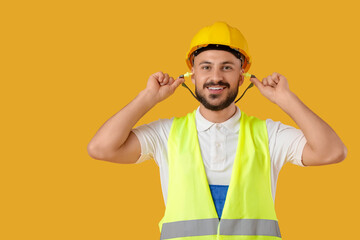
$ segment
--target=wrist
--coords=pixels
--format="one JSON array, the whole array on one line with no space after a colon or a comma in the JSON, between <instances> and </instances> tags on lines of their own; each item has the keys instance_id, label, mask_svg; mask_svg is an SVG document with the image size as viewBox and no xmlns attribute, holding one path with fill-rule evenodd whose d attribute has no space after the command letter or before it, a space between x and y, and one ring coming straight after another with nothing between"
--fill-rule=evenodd
<instances>
[{"instance_id":1,"label":"wrist","mask_svg":"<svg viewBox=\"0 0 360 240\"><path fill-rule=\"evenodd\" d=\"M288 91L283 94L277 99L276 103L279 107L285 111L286 111L292 108L294 105L295 104L301 100L293 93L294 92Z\"/></svg>"},{"instance_id":2,"label":"wrist","mask_svg":"<svg viewBox=\"0 0 360 240\"><path fill-rule=\"evenodd\" d=\"M153 107L159 102L156 97L156 94L153 93L147 89L143 89L138 95L139 98L141 98L145 105L149 106L151 108Z\"/></svg>"}]
</instances>

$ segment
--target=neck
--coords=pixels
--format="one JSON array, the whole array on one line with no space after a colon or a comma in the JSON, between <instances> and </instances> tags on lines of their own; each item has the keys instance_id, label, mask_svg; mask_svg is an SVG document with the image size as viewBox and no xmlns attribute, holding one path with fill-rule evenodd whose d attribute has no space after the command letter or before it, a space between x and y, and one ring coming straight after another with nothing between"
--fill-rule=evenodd
<instances>
[{"instance_id":1,"label":"neck","mask_svg":"<svg viewBox=\"0 0 360 240\"><path fill-rule=\"evenodd\" d=\"M209 121L215 123L219 123L224 122L232 117L236 112L236 107L234 103L231 104L231 105L224 109L219 111L213 111L206 108L201 104L199 110L202 116Z\"/></svg>"}]
</instances>

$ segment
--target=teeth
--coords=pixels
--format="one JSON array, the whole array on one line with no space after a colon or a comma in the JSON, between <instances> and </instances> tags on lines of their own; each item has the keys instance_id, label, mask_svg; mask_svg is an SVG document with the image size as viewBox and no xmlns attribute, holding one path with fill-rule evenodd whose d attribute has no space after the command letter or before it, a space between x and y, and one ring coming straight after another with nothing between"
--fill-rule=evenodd
<instances>
[{"instance_id":1,"label":"teeth","mask_svg":"<svg viewBox=\"0 0 360 240\"><path fill-rule=\"evenodd\" d=\"M224 88L222 87L209 87L209 89L214 90L220 90Z\"/></svg>"}]
</instances>

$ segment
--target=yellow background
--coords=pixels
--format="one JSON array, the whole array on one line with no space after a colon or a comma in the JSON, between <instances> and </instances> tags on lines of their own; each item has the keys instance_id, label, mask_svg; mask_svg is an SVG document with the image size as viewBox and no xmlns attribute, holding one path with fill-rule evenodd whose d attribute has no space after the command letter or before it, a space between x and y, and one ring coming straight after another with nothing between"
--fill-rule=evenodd
<instances>
[{"instance_id":1,"label":"yellow background","mask_svg":"<svg viewBox=\"0 0 360 240\"><path fill-rule=\"evenodd\" d=\"M276 71L287 77L291 89L338 133L349 150L347 159L340 164L303 168L288 163L282 168L277 186L276 209L282 234L284 240L323 239L354 239L358 236L359 212L359 148L357 139L359 134L359 30L359 7L356 0L330 1L195 1L3 1L0 5L1 153L0 239L159 239L158 224L165 210L161 191L158 167L153 160L137 165L122 165L92 159L87 153L87 145L101 125L129 102L145 87L149 75L157 71L164 71L175 77L187 71L184 59L192 38L199 29L216 21L224 21L240 29L248 40L253 62L249 72L261 79ZM174 95L151 110L138 124L175 116L181 116L197 107L197 103L185 88L180 87ZM295 126L292 120L276 106L261 96L257 89L252 88L238 105L245 112L263 119L268 118Z\"/></svg>"}]
</instances>

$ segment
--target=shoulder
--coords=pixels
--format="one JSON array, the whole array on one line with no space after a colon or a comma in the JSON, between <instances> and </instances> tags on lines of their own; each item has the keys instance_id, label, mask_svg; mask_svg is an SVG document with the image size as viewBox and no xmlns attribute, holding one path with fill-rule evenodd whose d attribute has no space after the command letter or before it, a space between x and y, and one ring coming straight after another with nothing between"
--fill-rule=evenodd
<instances>
[{"instance_id":1,"label":"shoulder","mask_svg":"<svg viewBox=\"0 0 360 240\"><path fill-rule=\"evenodd\" d=\"M283 135L287 135L287 137L290 137L294 135L302 135L302 131L301 130L289 125L284 124L279 121L274 121L271 119L266 119L266 124L269 134L270 135L274 135L272 134L279 135L277 134Z\"/></svg>"},{"instance_id":2,"label":"shoulder","mask_svg":"<svg viewBox=\"0 0 360 240\"><path fill-rule=\"evenodd\" d=\"M138 126L135 128L133 130L135 134L140 136L145 135L152 135L167 136L169 132L174 118L169 118L171 119L161 119L145 124Z\"/></svg>"},{"instance_id":3,"label":"shoulder","mask_svg":"<svg viewBox=\"0 0 360 240\"><path fill-rule=\"evenodd\" d=\"M183 116L179 117L173 117L172 119L175 121L182 121L188 119L195 119L198 113L198 110L193 110L195 111L190 112Z\"/></svg>"},{"instance_id":4,"label":"shoulder","mask_svg":"<svg viewBox=\"0 0 360 240\"><path fill-rule=\"evenodd\" d=\"M274 131L275 131L279 128L282 123L279 121L274 121L271 119L266 119L265 122L266 120L266 125L270 136L270 133L274 133Z\"/></svg>"},{"instance_id":5,"label":"shoulder","mask_svg":"<svg viewBox=\"0 0 360 240\"><path fill-rule=\"evenodd\" d=\"M245 112L241 111L241 119L244 119L241 122L246 125L251 127L253 130L253 128L264 129L266 128L266 121L259 118L255 116L247 115Z\"/></svg>"},{"instance_id":6,"label":"shoulder","mask_svg":"<svg viewBox=\"0 0 360 240\"><path fill-rule=\"evenodd\" d=\"M161 119L145 124L139 126L133 129L132 130L138 139L140 143L141 149L141 156L136 163L140 163L147 160L154 158L154 159L159 167L162 163L163 159L162 160L162 155L166 150L166 145L173 119L173 118L169 119Z\"/></svg>"},{"instance_id":7,"label":"shoulder","mask_svg":"<svg viewBox=\"0 0 360 240\"><path fill-rule=\"evenodd\" d=\"M189 128L190 126L195 125L195 121L197 113L197 111L195 110L189 113L184 116L180 117L174 117L170 129L170 133L174 133L175 132L177 134L185 129Z\"/></svg>"},{"instance_id":8,"label":"shoulder","mask_svg":"<svg viewBox=\"0 0 360 240\"><path fill-rule=\"evenodd\" d=\"M284 124L279 121L274 121L268 118L266 121L268 131L269 141L269 148L273 155L274 160L277 164L280 170L282 165L286 162L290 162L296 165L304 166L301 161L302 152L304 147L306 143L306 138L301 130L289 125Z\"/></svg>"}]
</instances>

